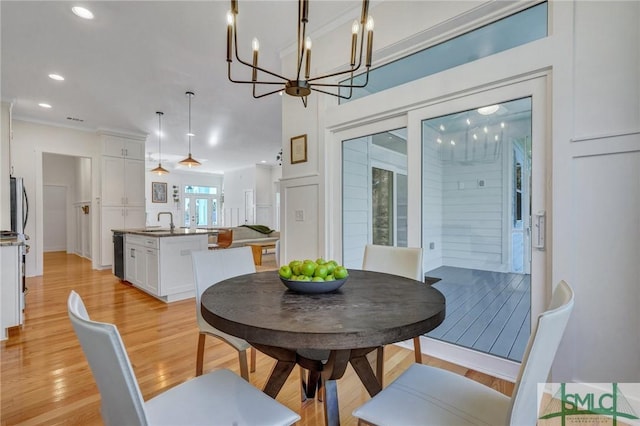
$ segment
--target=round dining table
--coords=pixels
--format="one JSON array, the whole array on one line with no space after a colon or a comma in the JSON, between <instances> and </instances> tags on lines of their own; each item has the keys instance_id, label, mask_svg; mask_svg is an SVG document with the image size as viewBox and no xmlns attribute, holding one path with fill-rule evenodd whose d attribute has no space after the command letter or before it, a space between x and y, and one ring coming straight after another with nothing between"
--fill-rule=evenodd
<instances>
[{"instance_id":1,"label":"round dining table","mask_svg":"<svg viewBox=\"0 0 640 426\"><path fill-rule=\"evenodd\" d=\"M445 297L436 289L421 282L395 275L350 269L348 281L334 292L315 294L302 294L286 289L275 270L238 276L211 285L201 296L201 311L204 319L215 328L245 340L257 349L278 360L262 391L275 398L296 364L300 363L300 352L323 350L328 354L320 372L325 385L325 423L331 425L339 424L339 419L336 380L342 377L348 364L351 364L369 394L373 396L381 390L381 384L376 377L366 355L384 345L407 340L431 331L443 321L445 316Z\"/></svg>"}]
</instances>

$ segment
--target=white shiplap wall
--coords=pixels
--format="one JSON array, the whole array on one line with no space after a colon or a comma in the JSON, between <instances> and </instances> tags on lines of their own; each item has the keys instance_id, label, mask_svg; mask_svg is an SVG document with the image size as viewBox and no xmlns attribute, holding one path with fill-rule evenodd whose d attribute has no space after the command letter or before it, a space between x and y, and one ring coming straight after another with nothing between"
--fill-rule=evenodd
<instances>
[{"instance_id":1,"label":"white shiplap wall","mask_svg":"<svg viewBox=\"0 0 640 426\"><path fill-rule=\"evenodd\" d=\"M368 194L369 179L368 136L343 142L343 264L348 268L355 268L360 269L362 265L363 249L368 241L368 233L371 227L369 214L370 206L370 198Z\"/></svg>"}]
</instances>

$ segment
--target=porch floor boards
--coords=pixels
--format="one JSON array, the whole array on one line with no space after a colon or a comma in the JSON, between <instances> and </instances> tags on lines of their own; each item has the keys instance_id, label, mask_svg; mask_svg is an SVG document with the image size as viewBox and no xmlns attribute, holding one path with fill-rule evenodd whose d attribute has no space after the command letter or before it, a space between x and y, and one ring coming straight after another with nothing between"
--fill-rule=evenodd
<instances>
[{"instance_id":1,"label":"porch floor boards","mask_svg":"<svg viewBox=\"0 0 640 426\"><path fill-rule=\"evenodd\" d=\"M441 278L434 286L446 296L446 317L442 324L426 336L511 360L521 362L530 333L530 275L526 274L494 272L446 266L442 266L426 273L430 277Z\"/></svg>"}]
</instances>

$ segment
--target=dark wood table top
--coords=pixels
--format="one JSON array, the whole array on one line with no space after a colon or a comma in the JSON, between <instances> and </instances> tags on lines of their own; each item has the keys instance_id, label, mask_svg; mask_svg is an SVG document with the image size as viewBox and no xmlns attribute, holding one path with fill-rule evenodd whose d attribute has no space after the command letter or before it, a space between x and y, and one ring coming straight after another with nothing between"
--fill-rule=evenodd
<instances>
[{"instance_id":1,"label":"dark wood table top","mask_svg":"<svg viewBox=\"0 0 640 426\"><path fill-rule=\"evenodd\" d=\"M201 311L204 319L214 327L227 333L244 339L257 349L277 360L262 391L275 398L297 363L310 371L315 377L321 375L325 388L325 425L338 426L340 421L336 381L343 376L348 364L352 366L370 395L376 395L382 388L371 367L366 355L384 345L410 339L429 332L441 323L445 316L445 298L439 291L421 282L394 275L349 269L349 280L335 292L320 294L299 294L287 289L280 280L277 270L245 275L225 280L208 288L201 297ZM326 352L326 357L310 359L308 353ZM305 390L306 396L313 396L315 385L311 385L311 391Z\"/></svg>"},{"instance_id":2,"label":"dark wood table top","mask_svg":"<svg viewBox=\"0 0 640 426\"><path fill-rule=\"evenodd\" d=\"M395 275L349 269L349 280L336 292L321 294L298 294L287 289L279 279L277 271L270 271L236 277L221 282L207 289L202 295L201 306L204 319L218 329L253 343L289 348L353 349L380 346L413 338L432 330L443 321L445 314L445 298L438 290L417 281Z\"/></svg>"}]
</instances>

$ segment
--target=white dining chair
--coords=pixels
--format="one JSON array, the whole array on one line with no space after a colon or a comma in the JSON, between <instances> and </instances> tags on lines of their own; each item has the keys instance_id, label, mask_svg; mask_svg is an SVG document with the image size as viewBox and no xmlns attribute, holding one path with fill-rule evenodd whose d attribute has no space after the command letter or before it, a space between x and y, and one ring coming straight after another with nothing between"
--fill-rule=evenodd
<instances>
[{"instance_id":1,"label":"white dining chair","mask_svg":"<svg viewBox=\"0 0 640 426\"><path fill-rule=\"evenodd\" d=\"M90 366L101 396L101 415L106 426L181 425L290 425L299 420L299 415L257 389L229 370L221 369L185 382L170 389L145 402L120 335L114 324L91 321L81 297L73 290L68 297L68 315Z\"/></svg>"},{"instance_id":2,"label":"white dining chair","mask_svg":"<svg viewBox=\"0 0 640 426\"><path fill-rule=\"evenodd\" d=\"M362 269L369 271L381 272L401 276L422 282L424 281L422 261L423 257L422 248L417 248L399 247L376 245L366 245L365 248ZM383 383L384 369L384 348L380 347L377 351L376 360L376 375L381 384ZM416 336L413 340L415 361L418 363L422 363L422 354L420 340L420 336Z\"/></svg>"},{"instance_id":3,"label":"white dining chair","mask_svg":"<svg viewBox=\"0 0 640 426\"><path fill-rule=\"evenodd\" d=\"M280 268L280 240L276 240L275 245L275 257L276 267Z\"/></svg>"},{"instance_id":4,"label":"white dining chair","mask_svg":"<svg viewBox=\"0 0 640 426\"><path fill-rule=\"evenodd\" d=\"M562 280L556 287L547 311L539 315L535 328L530 336L511 398L489 387L468 378L449 371L421 364L413 364L392 383L366 403L354 411L353 415L359 418L359 424L366 423L380 426L420 424L449 425L535 425L537 421L537 384L546 382L557 350L574 305L574 296L571 287Z\"/></svg>"},{"instance_id":5,"label":"white dining chair","mask_svg":"<svg viewBox=\"0 0 640 426\"><path fill-rule=\"evenodd\" d=\"M191 253L195 286L195 293L196 313L199 330L196 365L196 377L203 373L203 363L206 335L220 339L235 348L238 352L241 374L249 382L249 369L247 363L247 350L250 350L251 373L255 371L256 359L256 350L244 340L218 330L205 321L201 313L200 303L202 294L208 287L226 279L242 275L256 272L252 252L249 246L222 250L215 250L195 251Z\"/></svg>"}]
</instances>

